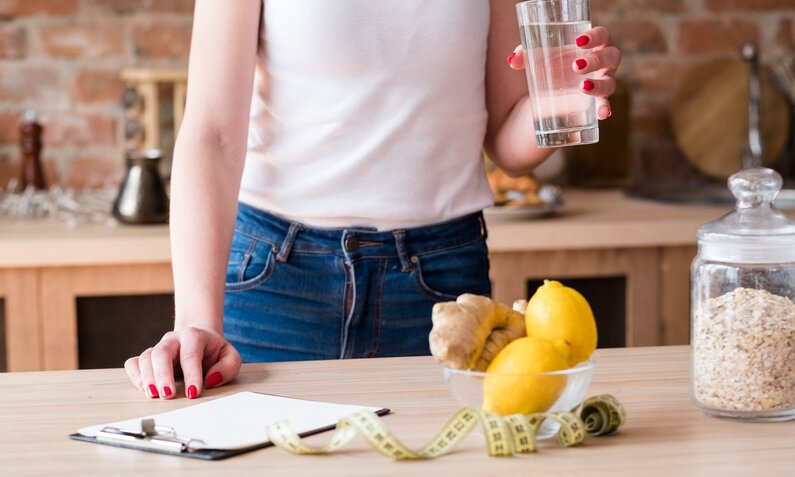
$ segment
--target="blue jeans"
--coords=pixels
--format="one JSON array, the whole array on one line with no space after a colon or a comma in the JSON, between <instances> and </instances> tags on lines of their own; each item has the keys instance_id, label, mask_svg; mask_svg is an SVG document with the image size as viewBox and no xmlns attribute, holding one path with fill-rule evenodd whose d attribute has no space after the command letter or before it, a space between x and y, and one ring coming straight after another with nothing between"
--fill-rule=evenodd
<instances>
[{"instance_id":1,"label":"blue jeans","mask_svg":"<svg viewBox=\"0 0 795 477\"><path fill-rule=\"evenodd\" d=\"M479 213L435 225L383 232L355 227L342 229L314 228L284 219L240 203L227 271L225 300L224 334L246 362L257 362L420 355L429 355L428 335L432 326L431 311L434 303L454 300L461 293L491 294L485 224Z\"/></svg>"}]
</instances>

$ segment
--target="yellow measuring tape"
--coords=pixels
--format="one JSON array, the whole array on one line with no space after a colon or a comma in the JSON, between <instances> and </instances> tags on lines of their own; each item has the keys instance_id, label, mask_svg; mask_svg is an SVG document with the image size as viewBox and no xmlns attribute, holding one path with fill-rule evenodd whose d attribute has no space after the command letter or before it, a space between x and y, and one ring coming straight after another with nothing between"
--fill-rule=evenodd
<instances>
[{"instance_id":1,"label":"yellow measuring tape","mask_svg":"<svg viewBox=\"0 0 795 477\"><path fill-rule=\"evenodd\" d=\"M373 448L385 456L397 460L414 460L441 457L452 450L480 423L486 439L489 456L509 456L515 453L531 453L536 451L536 437L541 424L549 418L561 424L557 435L558 441L564 448L582 443L586 434L594 436L607 435L617 430L625 421L624 407L612 395L600 395L587 400L570 412L518 414L505 417L471 408L462 408L449 420L427 445L417 452L409 449L394 436L376 414L370 411L361 411L338 421L334 434L328 444L321 448L310 447L291 429L286 420L267 425L267 432L272 444L295 454L326 454L334 452L345 446L360 432Z\"/></svg>"}]
</instances>

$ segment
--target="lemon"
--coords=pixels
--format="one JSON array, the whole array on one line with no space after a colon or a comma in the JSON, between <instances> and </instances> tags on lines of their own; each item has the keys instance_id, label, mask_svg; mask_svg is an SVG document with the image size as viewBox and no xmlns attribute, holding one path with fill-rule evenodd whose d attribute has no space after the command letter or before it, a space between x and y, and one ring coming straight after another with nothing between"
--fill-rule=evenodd
<instances>
[{"instance_id":1,"label":"lemon","mask_svg":"<svg viewBox=\"0 0 795 477\"><path fill-rule=\"evenodd\" d=\"M551 341L555 347L562 351L567 350L568 363L570 367L588 359L596 348L597 342L597 329L593 313L588 303L582 295L572 288L566 287L557 281L545 280L544 284L540 286L528 303L525 317L527 336L533 336Z\"/></svg>"},{"instance_id":2,"label":"lemon","mask_svg":"<svg viewBox=\"0 0 795 477\"><path fill-rule=\"evenodd\" d=\"M566 385L566 375L547 376L534 374L567 369L567 357L550 342L536 337L529 336L514 340L498 353L487 368L487 374L484 380L484 390L483 410L493 412L504 416L519 413L525 414L545 411L555 403Z\"/></svg>"}]
</instances>

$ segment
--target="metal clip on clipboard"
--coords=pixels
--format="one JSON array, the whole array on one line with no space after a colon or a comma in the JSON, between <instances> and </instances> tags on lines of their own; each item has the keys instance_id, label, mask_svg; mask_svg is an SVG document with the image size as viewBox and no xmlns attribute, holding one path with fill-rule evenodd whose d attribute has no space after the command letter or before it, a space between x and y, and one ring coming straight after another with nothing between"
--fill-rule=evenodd
<instances>
[{"instance_id":1,"label":"metal clip on clipboard","mask_svg":"<svg viewBox=\"0 0 795 477\"><path fill-rule=\"evenodd\" d=\"M193 452L198 444L204 444L202 440L181 437L177 435L173 428L166 426L156 426L154 419L141 419L141 430L120 429L113 427L104 427L97 433L96 438L97 442L136 448L144 450L153 450L171 453Z\"/></svg>"}]
</instances>

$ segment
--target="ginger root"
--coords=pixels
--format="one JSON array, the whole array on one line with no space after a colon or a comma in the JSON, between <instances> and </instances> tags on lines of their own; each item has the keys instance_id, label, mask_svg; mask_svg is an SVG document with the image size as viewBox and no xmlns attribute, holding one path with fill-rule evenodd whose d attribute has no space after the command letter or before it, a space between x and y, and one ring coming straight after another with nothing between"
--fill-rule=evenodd
<instances>
[{"instance_id":1,"label":"ginger root","mask_svg":"<svg viewBox=\"0 0 795 477\"><path fill-rule=\"evenodd\" d=\"M438 303L433 307L432 314L433 327L429 337L431 353L438 362L452 368L485 371L491 361L498 352L510 342L525 335L524 315L486 297L470 294L464 294L459 296L455 302Z\"/></svg>"}]
</instances>

